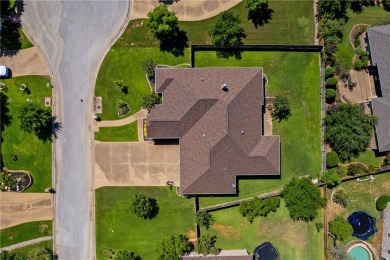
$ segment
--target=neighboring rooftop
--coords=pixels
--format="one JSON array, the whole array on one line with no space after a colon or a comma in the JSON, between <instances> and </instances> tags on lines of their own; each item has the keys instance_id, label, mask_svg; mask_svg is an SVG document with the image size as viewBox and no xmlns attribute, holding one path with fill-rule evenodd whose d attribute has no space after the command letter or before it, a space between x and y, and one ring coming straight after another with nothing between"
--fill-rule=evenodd
<instances>
[{"instance_id":1,"label":"neighboring rooftop","mask_svg":"<svg viewBox=\"0 0 390 260\"><path fill-rule=\"evenodd\" d=\"M387 206L383 212L383 225L382 244L382 258L387 259L385 260L390 260L390 203L388 203Z\"/></svg>"},{"instance_id":2,"label":"neighboring rooftop","mask_svg":"<svg viewBox=\"0 0 390 260\"><path fill-rule=\"evenodd\" d=\"M383 25L385 26L380 26L368 28L368 35L370 55L373 66L377 66L377 68L380 84L381 93L382 97L374 98L372 100L372 104L373 114L379 118L379 122L376 126L377 145L379 152L390 151L390 85L390 25Z\"/></svg>"},{"instance_id":3,"label":"neighboring rooftop","mask_svg":"<svg viewBox=\"0 0 390 260\"><path fill-rule=\"evenodd\" d=\"M236 194L236 176L249 176L280 175L280 147L279 136L262 136L262 112L264 101L263 73L261 68L204 68L176 69L158 68L156 72L156 92L163 92L163 104L155 106L147 117L147 137L154 139L180 139L180 194Z\"/></svg>"}]
</instances>

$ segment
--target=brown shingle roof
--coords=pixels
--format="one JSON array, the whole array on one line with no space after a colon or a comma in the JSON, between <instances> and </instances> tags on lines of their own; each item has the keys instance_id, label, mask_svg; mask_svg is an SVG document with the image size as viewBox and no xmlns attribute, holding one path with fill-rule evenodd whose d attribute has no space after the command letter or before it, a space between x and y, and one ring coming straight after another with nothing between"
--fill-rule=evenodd
<instances>
[{"instance_id":1,"label":"brown shingle roof","mask_svg":"<svg viewBox=\"0 0 390 260\"><path fill-rule=\"evenodd\" d=\"M263 93L263 76L261 68L207 68L173 69L160 68L156 70L156 92L163 92L163 105L156 106L147 117L148 139L180 138L180 193L185 194L236 194L235 184L237 175L280 175L280 145L278 136L262 136L262 107L264 98ZM221 91L221 85L225 83L229 91Z\"/></svg>"}]
</instances>

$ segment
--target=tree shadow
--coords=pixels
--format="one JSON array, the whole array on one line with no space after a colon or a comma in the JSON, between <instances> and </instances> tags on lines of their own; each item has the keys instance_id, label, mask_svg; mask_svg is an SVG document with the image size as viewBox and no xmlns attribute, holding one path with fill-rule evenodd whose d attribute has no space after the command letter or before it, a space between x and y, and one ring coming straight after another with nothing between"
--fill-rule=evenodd
<instances>
[{"instance_id":1,"label":"tree shadow","mask_svg":"<svg viewBox=\"0 0 390 260\"><path fill-rule=\"evenodd\" d=\"M12 116L9 112L8 103L8 96L2 93L0 93L0 113L1 113L0 117L1 121L1 125L0 126L2 131L3 131L5 127L10 125L12 121Z\"/></svg>"},{"instance_id":2,"label":"tree shadow","mask_svg":"<svg viewBox=\"0 0 390 260\"><path fill-rule=\"evenodd\" d=\"M251 20L254 25L256 29L260 26L263 26L268 23L272 20L272 16L274 12L274 10L270 8L269 8L268 4L264 4L262 8L260 8L257 10L249 10L248 13L248 20Z\"/></svg>"},{"instance_id":3,"label":"tree shadow","mask_svg":"<svg viewBox=\"0 0 390 260\"><path fill-rule=\"evenodd\" d=\"M129 86L125 85L124 84L121 88L121 93L125 94L126 96L129 92Z\"/></svg>"},{"instance_id":4,"label":"tree shadow","mask_svg":"<svg viewBox=\"0 0 390 260\"><path fill-rule=\"evenodd\" d=\"M184 30L180 30L178 27L176 31L172 36L167 38L162 41L160 41L160 51L167 52L172 54L176 57L180 56L184 56L184 51L188 46L188 39L187 34Z\"/></svg>"},{"instance_id":5,"label":"tree shadow","mask_svg":"<svg viewBox=\"0 0 390 260\"><path fill-rule=\"evenodd\" d=\"M217 58L229 59L229 58L233 57L237 60L238 60L242 59L242 55L243 51L216 51Z\"/></svg>"},{"instance_id":6,"label":"tree shadow","mask_svg":"<svg viewBox=\"0 0 390 260\"><path fill-rule=\"evenodd\" d=\"M45 127L35 130L35 133L39 140L43 141L44 142L51 142L58 138L58 134L60 133L62 129L62 125L61 123L56 121L57 116L54 116L46 123Z\"/></svg>"},{"instance_id":7,"label":"tree shadow","mask_svg":"<svg viewBox=\"0 0 390 260\"><path fill-rule=\"evenodd\" d=\"M159 207L157 203L156 199L152 198L149 198L149 202L151 206L152 210L151 210L146 218L148 218L150 220L154 218L154 217L158 215L159 211Z\"/></svg>"}]
</instances>

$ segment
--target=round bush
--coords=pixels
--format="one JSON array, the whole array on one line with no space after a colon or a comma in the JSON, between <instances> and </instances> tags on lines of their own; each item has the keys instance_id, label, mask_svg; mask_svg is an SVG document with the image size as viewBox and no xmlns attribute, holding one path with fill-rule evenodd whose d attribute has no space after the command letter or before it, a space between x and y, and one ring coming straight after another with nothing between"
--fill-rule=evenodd
<instances>
[{"instance_id":1,"label":"round bush","mask_svg":"<svg viewBox=\"0 0 390 260\"><path fill-rule=\"evenodd\" d=\"M329 103L333 103L335 99L336 95L336 90L332 89L326 89L325 95L326 99L326 102Z\"/></svg>"},{"instance_id":2,"label":"round bush","mask_svg":"<svg viewBox=\"0 0 390 260\"><path fill-rule=\"evenodd\" d=\"M326 155L326 164L327 168L333 168L337 166L339 162L339 158L336 152L328 152Z\"/></svg>"},{"instance_id":3,"label":"round bush","mask_svg":"<svg viewBox=\"0 0 390 260\"><path fill-rule=\"evenodd\" d=\"M359 71L363 69L365 67L365 63L361 60L356 60L354 63L354 69Z\"/></svg>"},{"instance_id":4,"label":"round bush","mask_svg":"<svg viewBox=\"0 0 390 260\"><path fill-rule=\"evenodd\" d=\"M382 211L387 207L387 203L389 203L390 201L390 196L388 195L384 195L380 197L379 197L376 202L376 206L377 210Z\"/></svg>"},{"instance_id":5,"label":"round bush","mask_svg":"<svg viewBox=\"0 0 390 260\"><path fill-rule=\"evenodd\" d=\"M336 72L336 70L334 68L330 67L329 67L325 69L325 76L326 78L330 78L334 76Z\"/></svg>"},{"instance_id":6,"label":"round bush","mask_svg":"<svg viewBox=\"0 0 390 260\"><path fill-rule=\"evenodd\" d=\"M331 77L330 79L329 77L326 81L326 87L333 88L335 88L338 82L337 78Z\"/></svg>"}]
</instances>

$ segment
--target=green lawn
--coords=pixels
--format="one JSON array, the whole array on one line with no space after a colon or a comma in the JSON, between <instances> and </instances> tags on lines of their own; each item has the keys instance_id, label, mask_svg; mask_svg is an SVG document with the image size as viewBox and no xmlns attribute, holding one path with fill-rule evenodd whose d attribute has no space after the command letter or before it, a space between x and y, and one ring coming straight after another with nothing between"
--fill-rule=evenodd
<instances>
[{"instance_id":1,"label":"green lawn","mask_svg":"<svg viewBox=\"0 0 390 260\"><path fill-rule=\"evenodd\" d=\"M27 246L17 249L10 251L13 253L17 253L24 254L29 253L29 252L38 248L48 248L52 250L53 248L53 241L44 241L39 243Z\"/></svg>"},{"instance_id":2,"label":"green lawn","mask_svg":"<svg viewBox=\"0 0 390 260\"><path fill-rule=\"evenodd\" d=\"M44 189L52 185L51 181L52 177L51 165L52 147L50 142L44 142L38 139L35 134L23 132L20 128L20 121L18 115L20 108L28 102L35 102L44 108L44 98L51 96L51 88L46 88L46 84L49 80L40 76L24 76L0 81L6 84L8 91L2 91L3 97L8 101L3 100L2 109L4 105L9 109L7 121L3 111L2 118L3 122L6 125L2 134L3 141L2 148L3 161L6 168L13 170L27 170L33 175L33 185L26 192L44 192ZM19 89L21 83L25 84L32 93L28 94ZM11 160L12 154L17 154L20 158L15 162ZM9 125L5 122L9 121Z\"/></svg>"},{"instance_id":3,"label":"green lawn","mask_svg":"<svg viewBox=\"0 0 390 260\"><path fill-rule=\"evenodd\" d=\"M267 94L272 96L278 94L283 93L287 94L291 103L292 116L286 121L279 122L273 121L273 132L281 137L281 180L239 180L239 197L204 197L200 198L201 207L208 206L247 197L251 197L255 195L280 189L294 176L310 175L314 177L321 171L320 114L320 77L318 61L318 54L304 53L270 53L272 52L260 53L253 52L247 53L243 53L243 58L240 60L231 59L227 60L218 60L213 52L196 53L196 67L218 66L235 67L256 66L264 68L264 73L268 76L269 82L269 86L266 90Z\"/></svg>"},{"instance_id":4,"label":"green lawn","mask_svg":"<svg viewBox=\"0 0 390 260\"><path fill-rule=\"evenodd\" d=\"M20 36L20 38L22 46L21 48L24 49L28 48L33 47L33 45L29 40L22 29L20 28L18 29Z\"/></svg>"},{"instance_id":5,"label":"green lawn","mask_svg":"<svg viewBox=\"0 0 390 260\"><path fill-rule=\"evenodd\" d=\"M250 20L247 19L248 9L245 8L245 3L243 2L230 9L233 12L240 15L242 21L241 25L244 29L247 37L243 42L247 44L313 44L314 38L314 23L313 6L312 1L295 0L283 1L270 0L269 4L270 8L274 11L272 19L269 23L256 29ZM135 47L158 46L158 41L152 37L143 20L135 20L130 22L125 32L115 45L114 48L131 47ZM208 36L208 31L216 22L218 18L217 16L208 19L194 22L179 22L180 28L187 32L189 40L189 44L210 44L211 42Z\"/></svg>"},{"instance_id":6,"label":"green lawn","mask_svg":"<svg viewBox=\"0 0 390 260\"><path fill-rule=\"evenodd\" d=\"M0 248L37 238L47 236L52 236L52 221L36 221L34 222L30 222L14 226L9 228L3 229L0 232Z\"/></svg>"},{"instance_id":7,"label":"green lawn","mask_svg":"<svg viewBox=\"0 0 390 260\"><path fill-rule=\"evenodd\" d=\"M276 247L279 252L281 259L323 259L323 230L317 233L314 222L322 222L322 209L319 217L312 222L294 221L290 219L287 209L282 201L281 206L275 213L271 213L266 217L257 217L252 224L246 218L241 216L237 207L221 210L211 213L216 221L210 229L210 233L217 235L217 247L224 249L246 249L249 253L253 253L254 248L259 244L266 241L270 242ZM205 229L201 229L202 234L206 233Z\"/></svg>"},{"instance_id":8,"label":"green lawn","mask_svg":"<svg viewBox=\"0 0 390 260\"><path fill-rule=\"evenodd\" d=\"M116 127L103 127L99 128L99 132L95 133L95 140L102 141L109 141L114 142L112 141L123 142L137 142L138 140L137 123L137 121L136 121L127 125Z\"/></svg>"},{"instance_id":9,"label":"green lawn","mask_svg":"<svg viewBox=\"0 0 390 260\"><path fill-rule=\"evenodd\" d=\"M369 7L364 7L362 12L357 14L348 9L348 16L349 18L347 23L343 27L343 37L342 42L338 45L339 51L335 54L336 58L344 64L349 65L348 67L352 67L352 61L354 53L353 52L353 48L349 41L349 36L350 32L354 25L362 23L366 24L377 25L379 21L383 18L390 18L390 12L385 11L383 8L376 6L371 6Z\"/></svg>"},{"instance_id":10,"label":"green lawn","mask_svg":"<svg viewBox=\"0 0 390 260\"><path fill-rule=\"evenodd\" d=\"M97 259L105 259L104 252L110 249L119 250L126 250L133 251L143 259L156 259L156 255L155 248L159 240L168 235L173 234L191 234L194 238L195 226L195 204L193 198L186 198L177 196L175 189L171 190L163 187L106 187L96 190L96 241ZM130 212L130 198L137 192L139 192L156 199L159 207L159 212L157 216L151 220L145 220L137 217Z\"/></svg>"},{"instance_id":11,"label":"green lawn","mask_svg":"<svg viewBox=\"0 0 390 260\"><path fill-rule=\"evenodd\" d=\"M377 157L374 151L369 149L370 150L366 150L366 151L359 154L359 157L355 158L352 158L350 162L361 162L367 165L367 166L371 165L375 167L377 167L381 166L382 159L383 157Z\"/></svg>"},{"instance_id":12,"label":"green lawn","mask_svg":"<svg viewBox=\"0 0 390 260\"><path fill-rule=\"evenodd\" d=\"M142 69L142 62L151 57L156 63L174 66L183 63L190 63L189 54L189 50L186 50L186 56L177 58L170 54L160 52L157 48L127 48L117 49L113 48L108 53L103 62L98 74L95 92L95 96L99 96L103 97L103 113L98 116L103 120L111 120L120 119L117 115L116 103L118 100L122 100L128 103L132 111L127 115L129 116L137 112L141 109L141 103L143 95L151 93L151 90L146 79L146 74ZM117 79L122 79L129 87L129 92L127 95L121 92L119 87L115 86L113 82Z\"/></svg>"}]
</instances>

